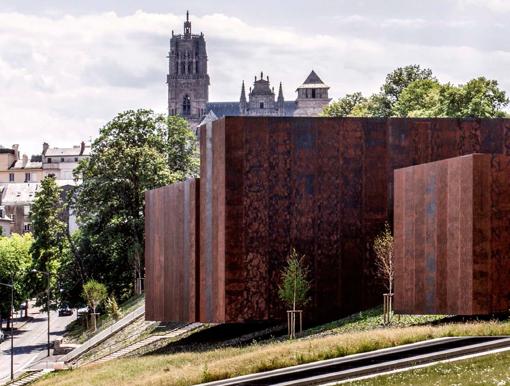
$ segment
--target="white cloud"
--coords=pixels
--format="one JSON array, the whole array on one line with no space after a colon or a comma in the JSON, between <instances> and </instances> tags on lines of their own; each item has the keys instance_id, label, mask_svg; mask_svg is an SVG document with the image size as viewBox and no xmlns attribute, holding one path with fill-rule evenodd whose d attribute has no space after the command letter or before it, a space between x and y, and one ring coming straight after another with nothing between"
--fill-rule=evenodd
<instances>
[{"instance_id":1,"label":"white cloud","mask_svg":"<svg viewBox=\"0 0 510 386\"><path fill-rule=\"evenodd\" d=\"M99 127L119 112L129 108L148 107L160 112L166 111L166 83L168 42L172 29L180 33L183 21L180 16L139 11L122 17L114 12L74 16L56 13L37 16L18 13L0 13L0 144L7 146L20 142L23 150L34 153L40 151L42 142L46 141L53 145L71 145L96 136ZM222 14L211 14L192 18L194 33L204 32L207 40L211 83L210 96L212 101L235 100L239 97L241 80L249 82L262 70L269 75L275 87L282 79L286 98L293 99L295 89L314 68L329 86L334 97L358 90L368 93L376 91L387 73L396 67L411 63L417 63L431 67L441 80L459 83L481 74L504 81L510 58L506 48L482 49L466 43L453 43L445 38L459 29L473 27L469 22L398 18L378 20L355 15L337 19L338 32L309 34L290 28L264 27ZM441 39L432 39L435 30Z\"/></svg>"},{"instance_id":2,"label":"white cloud","mask_svg":"<svg viewBox=\"0 0 510 386\"><path fill-rule=\"evenodd\" d=\"M510 1L506 0L458 0L458 4L459 4L461 8L467 8L465 7L473 6L481 8L485 8L495 12L506 12L510 11Z\"/></svg>"}]
</instances>

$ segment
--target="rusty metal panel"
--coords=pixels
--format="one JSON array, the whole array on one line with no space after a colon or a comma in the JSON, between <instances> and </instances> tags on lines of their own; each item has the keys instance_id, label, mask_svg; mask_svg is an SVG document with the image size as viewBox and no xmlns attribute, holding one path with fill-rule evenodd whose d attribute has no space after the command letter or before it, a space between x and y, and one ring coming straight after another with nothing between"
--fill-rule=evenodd
<instances>
[{"instance_id":1,"label":"rusty metal panel","mask_svg":"<svg viewBox=\"0 0 510 386\"><path fill-rule=\"evenodd\" d=\"M506 252L510 246L509 220L510 198L510 157L504 155L473 154L464 156L395 170L395 308L397 312L425 314L435 313L468 315L489 314L507 310L510 306L510 287L505 279L510 273L510 265L505 257ZM476 146L476 136L469 146ZM469 122L471 133L474 126Z\"/></svg>"},{"instance_id":2,"label":"rusty metal panel","mask_svg":"<svg viewBox=\"0 0 510 386\"><path fill-rule=\"evenodd\" d=\"M374 276L371 242L386 221L393 222L393 169L456 156L474 151L502 149L508 129L506 120L406 119L246 118L248 117L224 118L212 124L210 151L202 145L202 178L210 178L208 197L202 195L203 208L211 207L208 230L201 238L216 254L209 256L202 251L202 258L219 271L203 278L205 303L214 304L204 321L224 321L228 322L280 318L283 308L277 296L277 285L285 258L292 245L307 256L313 280L310 310L317 319L323 320L367 308L380 302L381 284ZM410 252L407 240L418 234L425 242L412 248L413 259L402 263L407 273L402 287L413 297L408 306L418 305L425 311L458 303L465 295L443 278L460 276L466 266L465 261L448 257L471 241L470 236L460 231L462 225L471 226L468 211L461 218L459 202L466 194L454 189L449 200L444 197L450 186L450 175L447 169L425 169L421 175L405 176L401 182L406 186L401 207L421 211L425 215L416 221L411 217L404 217L402 251ZM459 170L459 183L468 183L473 174L469 169ZM415 184L429 193L415 196ZM465 297L465 308L472 308L474 303ZM426 209L435 213L433 217L425 217ZM449 217L454 225L450 230L446 225ZM224 251L219 250L215 243L224 243ZM219 168L221 174L205 173ZM448 292L448 298L433 295ZM430 293L423 290L429 287L434 288ZM464 259L470 258L465 250Z\"/></svg>"},{"instance_id":3,"label":"rusty metal panel","mask_svg":"<svg viewBox=\"0 0 510 386\"><path fill-rule=\"evenodd\" d=\"M226 191L225 186L226 177L225 170L225 159L226 155L225 142L225 126L223 120L218 120L201 127L201 151L200 218L200 294L199 321L216 322L225 321L225 234L229 232L226 227L225 216L226 211L225 198Z\"/></svg>"},{"instance_id":4,"label":"rusty metal panel","mask_svg":"<svg viewBox=\"0 0 510 386\"><path fill-rule=\"evenodd\" d=\"M505 189L506 163L496 157L491 159L490 179L482 166L475 162L472 167L462 160L424 165L420 172L407 167L457 156L475 151L510 153L510 120L307 118L229 117L207 124L200 129L201 171L199 220L194 223L200 258L194 295L176 287L176 281L186 288L190 285L180 279L188 272L167 262L166 250L183 250L187 245L174 237L182 231L163 220L174 215L182 219L186 213L175 199L156 200L148 192L146 234L155 240L146 245L148 314L157 319L172 312L184 315L184 299L170 300L188 296L198 298L196 319L206 322L231 322L278 319L286 315L277 294L281 271L291 247L306 255L312 278L312 300L305 315L321 320L336 318L381 303L382 287L374 272L373 239L387 220L391 224L395 215L396 254L405 258L395 261L400 277L395 284L396 293L405 292L405 297L395 299L400 309L465 313L483 311L483 298L490 298L494 309L502 305L509 294L507 289L489 287L483 277L501 277L509 269L501 257L510 249L504 233L509 221L504 211L510 207L497 193ZM478 241L487 236L487 215L490 211L491 241ZM165 233L160 242L154 235L162 228ZM469 269L476 266L477 273L466 279ZM395 191L393 187L393 171L402 167L407 168L395 174ZM483 186L490 186L491 196L483 195ZM464 201L483 204L465 207ZM469 291L461 291L460 280ZM466 226L475 232L465 233Z\"/></svg>"},{"instance_id":5,"label":"rusty metal panel","mask_svg":"<svg viewBox=\"0 0 510 386\"><path fill-rule=\"evenodd\" d=\"M146 319L158 321L182 321L193 322L198 319L197 310L197 300L198 254L199 250L197 237L198 217L198 192L199 182L197 178L146 192L145 197L145 250L146 272Z\"/></svg>"},{"instance_id":6,"label":"rusty metal panel","mask_svg":"<svg viewBox=\"0 0 510 386\"><path fill-rule=\"evenodd\" d=\"M490 162L491 166L491 177L490 190L486 190L490 193L491 233L490 244L490 278L492 305L493 310L508 310L510 298L510 286L506 284L510 275L510 259L508 259L508 252L510 249L510 237L508 233L510 225L510 157L501 155L491 156Z\"/></svg>"}]
</instances>

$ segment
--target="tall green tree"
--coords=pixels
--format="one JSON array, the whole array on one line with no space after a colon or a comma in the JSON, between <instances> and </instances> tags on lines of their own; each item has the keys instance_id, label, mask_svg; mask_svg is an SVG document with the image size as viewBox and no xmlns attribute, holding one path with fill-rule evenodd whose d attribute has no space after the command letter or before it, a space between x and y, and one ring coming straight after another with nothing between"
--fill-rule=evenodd
<instances>
[{"instance_id":1,"label":"tall green tree","mask_svg":"<svg viewBox=\"0 0 510 386\"><path fill-rule=\"evenodd\" d=\"M29 297L31 290L31 285L33 278L29 276L32 263L32 259L30 251L33 240L31 233L22 235L14 234L10 237L0 237L0 282L10 284L12 279L14 283L15 307L17 310L19 305ZM2 326L2 319L8 319L10 314L10 289L0 285L0 329Z\"/></svg>"},{"instance_id":2,"label":"tall green tree","mask_svg":"<svg viewBox=\"0 0 510 386\"><path fill-rule=\"evenodd\" d=\"M399 67L387 75L384 83L381 88L382 95L387 99L389 106L393 107L393 104L397 102L403 90L412 83L419 80L437 80L433 75L432 70L428 68L423 68L419 65L414 65L408 65L403 67Z\"/></svg>"},{"instance_id":3,"label":"tall green tree","mask_svg":"<svg viewBox=\"0 0 510 386\"><path fill-rule=\"evenodd\" d=\"M405 88L401 92L398 99L393 106L392 115L399 117L436 117L441 116L440 98L440 94L442 87L437 80L427 79L413 81Z\"/></svg>"},{"instance_id":4,"label":"tall green tree","mask_svg":"<svg viewBox=\"0 0 510 386\"><path fill-rule=\"evenodd\" d=\"M454 86L448 83L441 88L439 96L441 112L441 115L447 117L465 117L486 118L505 117L504 107L508 106L509 101L504 90L499 89L497 80L491 80L481 77L471 80L464 85Z\"/></svg>"},{"instance_id":5,"label":"tall green tree","mask_svg":"<svg viewBox=\"0 0 510 386\"><path fill-rule=\"evenodd\" d=\"M121 300L137 290L138 279L143 276L144 266L144 192L195 175L198 169L197 153L195 136L182 118L159 115L149 110L126 111L118 115L101 129L99 137L93 142L90 159L82 161L76 173L82 177L84 182L75 190L73 206L76 210L81 228L79 242L75 251L86 278L93 278L107 284L112 292Z\"/></svg>"},{"instance_id":6,"label":"tall green tree","mask_svg":"<svg viewBox=\"0 0 510 386\"><path fill-rule=\"evenodd\" d=\"M56 274L60 265L63 252L66 247L66 238L67 228L64 218L64 212L65 208L62 199L62 191L57 184L54 176L48 176L43 179L41 183L40 188L37 192L31 210L31 218L34 240L31 247L32 260L32 268L41 271L50 272L50 286L56 289ZM33 280L35 284L33 290L39 302L44 302L46 294L43 290L47 287L45 275L34 275Z\"/></svg>"}]
</instances>

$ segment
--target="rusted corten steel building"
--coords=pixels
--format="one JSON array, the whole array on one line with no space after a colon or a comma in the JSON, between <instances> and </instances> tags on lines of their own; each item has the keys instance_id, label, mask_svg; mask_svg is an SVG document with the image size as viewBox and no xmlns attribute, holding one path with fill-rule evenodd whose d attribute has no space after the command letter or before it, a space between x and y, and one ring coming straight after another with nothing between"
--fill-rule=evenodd
<instances>
[{"instance_id":1,"label":"rusted corten steel building","mask_svg":"<svg viewBox=\"0 0 510 386\"><path fill-rule=\"evenodd\" d=\"M505 155L474 154L401 169L395 171L395 310L402 313L473 315L488 314L505 311L510 308L510 286L508 280L510 273L510 157Z\"/></svg>"},{"instance_id":2,"label":"rusted corten steel building","mask_svg":"<svg viewBox=\"0 0 510 386\"><path fill-rule=\"evenodd\" d=\"M145 192L145 249L146 273L145 294L146 298L145 315L147 320L160 321L171 321L176 320L193 321L198 319L198 276L198 210L199 200L198 181L194 179Z\"/></svg>"},{"instance_id":3,"label":"rusted corten steel building","mask_svg":"<svg viewBox=\"0 0 510 386\"><path fill-rule=\"evenodd\" d=\"M292 246L307 256L312 282L312 299L305 314L317 321L332 319L381 303L381 285L374 272L372 245L374 236L382 230L385 221L393 222L393 173L395 169L477 152L492 153L506 153L510 142L510 120L403 119L325 118L227 117L202 126L200 131L201 163L200 180L198 286L198 320L206 322L236 322L285 318L285 310L277 295L281 269ZM164 302L183 302L166 292ZM148 286L156 279L147 271ZM148 252L146 260L156 259ZM173 234L166 233L165 237L173 238ZM170 315L171 320L182 320Z\"/></svg>"}]
</instances>

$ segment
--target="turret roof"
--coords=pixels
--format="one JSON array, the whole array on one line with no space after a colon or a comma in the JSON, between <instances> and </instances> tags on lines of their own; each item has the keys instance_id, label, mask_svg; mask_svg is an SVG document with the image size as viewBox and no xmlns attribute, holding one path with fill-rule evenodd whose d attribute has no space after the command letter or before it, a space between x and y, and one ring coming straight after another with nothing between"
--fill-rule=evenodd
<instances>
[{"instance_id":1,"label":"turret roof","mask_svg":"<svg viewBox=\"0 0 510 386\"><path fill-rule=\"evenodd\" d=\"M329 88L319 77L315 72L313 69L302 85L298 87L298 89L309 88Z\"/></svg>"}]
</instances>

